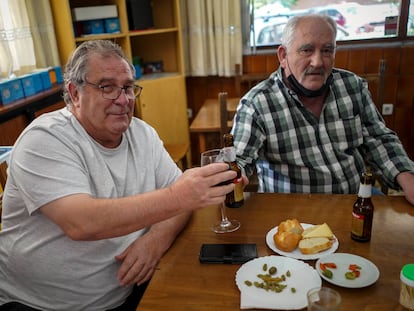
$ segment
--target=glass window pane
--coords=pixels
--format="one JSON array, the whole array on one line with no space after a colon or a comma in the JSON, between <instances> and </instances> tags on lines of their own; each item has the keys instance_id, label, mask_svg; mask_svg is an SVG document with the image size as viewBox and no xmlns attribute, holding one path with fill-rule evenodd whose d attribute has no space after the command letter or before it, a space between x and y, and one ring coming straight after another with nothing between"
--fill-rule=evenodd
<instances>
[{"instance_id":1,"label":"glass window pane","mask_svg":"<svg viewBox=\"0 0 414 311\"><path fill-rule=\"evenodd\" d=\"M409 12L408 20L407 25L407 36L414 36L414 2L410 1Z\"/></svg>"},{"instance_id":2,"label":"glass window pane","mask_svg":"<svg viewBox=\"0 0 414 311\"><path fill-rule=\"evenodd\" d=\"M291 16L309 13L317 13L331 16L336 21L338 28L338 33L337 40L357 40L364 39L393 37L397 36L397 28L400 4L401 0L393 1L384 1L378 4L365 4L367 1L362 1L344 2L340 4L333 4L310 7L314 2L302 0L294 1L275 1L271 4L266 4L270 1L258 0L249 0L252 2L254 22L250 30L250 45L259 47L264 46L278 45L285 25L287 21ZM297 3L288 7L284 6L282 3ZM412 17L412 6L410 6L410 17Z\"/></svg>"}]
</instances>

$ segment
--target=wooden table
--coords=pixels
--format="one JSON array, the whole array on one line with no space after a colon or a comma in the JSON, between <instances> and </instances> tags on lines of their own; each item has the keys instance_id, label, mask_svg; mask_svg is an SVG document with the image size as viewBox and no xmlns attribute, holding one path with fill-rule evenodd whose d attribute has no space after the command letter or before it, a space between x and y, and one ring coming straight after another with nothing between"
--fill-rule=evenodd
<instances>
[{"instance_id":1,"label":"wooden table","mask_svg":"<svg viewBox=\"0 0 414 311\"><path fill-rule=\"evenodd\" d=\"M220 109L218 99L206 99L190 126L190 133L197 133L199 138L199 146L201 152L206 150L206 134L214 132L219 133L220 131ZM234 113L241 98L228 98L227 103L227 110ZM232 126L232 121L228 122L229 130Z\"/></svg>"},{"instance_id":2,"label":"wooden table","mask_svg":"<svg viewBox=\"0 0 414 311\"><path fill-rule=\"evenodd\" d=\"M356 195L288 194L270 194L248 193L244 206L238 209L228 209L229 216L240 220L242 225L238 231L225 234L214 234L209 227L218 219L218 208L212 207L196 211L187 227L162 259L149 285L137 310L141 311L188 310L240 310L240 293L235 283L235 274L241 265L201 264L198 259L199 250L202 243L256 243L259 257L276 254L266 245L265 238L267 232L285 219L296 218L301 222L317 224L327 222L339 240L338 252L355 254L364 257L374 262L380 271L380 278L376 283L368 287L359 289L351 289L335 286L323 280L322 285L333 288L340 292L343 301L341 311L376 311L405 310L399 303L400 282L399 277L400 270L405 263L414 263L414 208L401 196L372 196L375 209L372 237L370 243L359 243L351 240L350 235L352 206ZM316 261L306 261L313 266Z\"/></svg>"}]
</instances>

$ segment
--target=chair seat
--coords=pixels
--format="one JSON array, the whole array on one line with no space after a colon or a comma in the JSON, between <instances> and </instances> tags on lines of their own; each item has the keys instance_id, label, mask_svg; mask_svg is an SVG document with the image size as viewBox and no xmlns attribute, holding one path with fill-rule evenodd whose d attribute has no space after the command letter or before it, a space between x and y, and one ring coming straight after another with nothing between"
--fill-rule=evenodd
<instances>
[{"instance_id":1,"label":"chair seat","mask_svg":"<svg viewBox=\"0 0 414 311\"><path fill-rule=\"evenodd\" d=\"M181 143L177 144L165 144L164 146L165 148L168 152L173 160L181 169L185 169L187 168L189 163L191 163L190 154L190 144L188 143Z\"/></svg>"}]
</instances>

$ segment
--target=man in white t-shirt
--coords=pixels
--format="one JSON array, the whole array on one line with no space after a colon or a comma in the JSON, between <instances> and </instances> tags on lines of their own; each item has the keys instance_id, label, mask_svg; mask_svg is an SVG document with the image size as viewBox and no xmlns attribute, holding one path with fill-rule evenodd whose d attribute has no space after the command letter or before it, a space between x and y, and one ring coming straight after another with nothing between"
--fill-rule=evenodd
<instances>
[{"instance_id":1,"label":"man in white t-shirt","mask_svg":"<svg viewBox=\"0 0 414 311\"><path fill-rule=\"evenodd\" d=\"M193 210L221 203L233 185L214 187L218 183L235 178L235 172L229 170L226 164L218 163L181 172L164 148L155 130L143 121L133 117L134 103L141 90L134 82L135 70L118 45L105 40L83 42L75 51L66 66L64 98L68 107L36 118L23 132L15 144L10 159L9 174L3 200L2 230L0 240L0 310L35 310L135 310L137 301L129 302L140 296L132 292L134 287L139 290L151 277L159 261L187 222Z\"/></svg>"}]
</instances>

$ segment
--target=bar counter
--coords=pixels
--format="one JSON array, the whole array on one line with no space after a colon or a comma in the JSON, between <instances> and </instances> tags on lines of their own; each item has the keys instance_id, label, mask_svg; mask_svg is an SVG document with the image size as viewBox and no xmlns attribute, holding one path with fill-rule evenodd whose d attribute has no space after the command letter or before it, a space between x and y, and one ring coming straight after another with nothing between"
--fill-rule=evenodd
<instances>
[{"instance_id":1,"label":"bar counter","mask_svg":"<svg viewBox=\"0 0 414 311\"><path fill-rule=\"evenodd\" d=\"M414 208L401 196L373 196L372 200L375 207L371 242L365 243L357 243L350 238L352 207L357 195L299 194L279 194L245 193L245 202L242 208L234 209L227 209L229 218L241 220L241 228L233 233L216 234L211 231L211 226L219 217L219 209L215 206L196 211L188 225L171 248L161 260L137 310L141 311L174 310L240 310L240 293L235 282L235 274L241 265L221 264L200 264L198 257L201 243L256 243L259 257L277 254L267 246L265 238L268 231L278 225L281 221L291 218L297 218L301 223L318 224L326 221L340 242L336 253L349 253L361 256L373 262L379 268L380 276L377 282L365 288L343 288L322 280L322 285L336 289L342 295L342 311L378 311L405 310L399 303L400 281L399 276L402 266L407 263L414 263ZM312 267L317 260L307 260Z\"/></svg>"}]
</instances>

